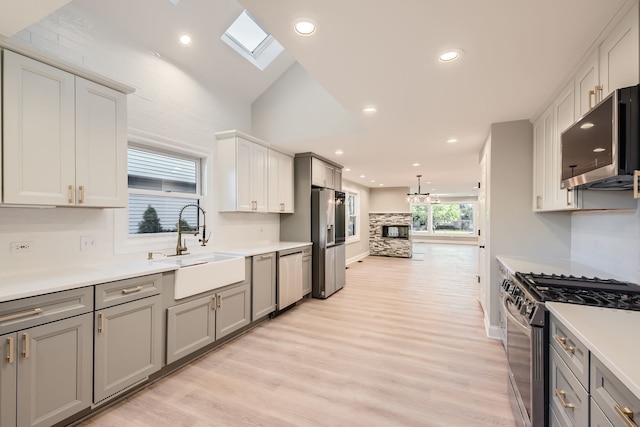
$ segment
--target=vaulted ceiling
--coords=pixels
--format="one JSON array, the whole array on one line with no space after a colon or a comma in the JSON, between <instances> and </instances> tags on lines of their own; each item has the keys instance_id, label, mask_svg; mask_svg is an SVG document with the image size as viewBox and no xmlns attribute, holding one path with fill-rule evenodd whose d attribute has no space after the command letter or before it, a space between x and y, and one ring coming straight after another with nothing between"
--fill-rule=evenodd
<instances>
[{"instance_id":1,"label":"vaulted ceiling","mask_svg":"<svg viewBox=\"0 0 640 427\"><path fill-rule=\"evenodd\" d=\"M632 0L446 0L321 0L180 0L176 6L167 0L73 0L75 4L103 20L105 24L181 66L215 90L229 90L253 105L255 135L295 152L314 151L351 169L343 177L369 187L416 186L415 174L423 174L423 189L443 195L474 195L479 176L478 155L492 122L535 118L561 86L616 13ZM220 36L245 7L284 46L286 52L264 71L259 71L220 41ZM303 16L318 24L315 35L302 38L293 31L293 22ZM437 61L442 50L458 48L464 52L461 60L447 64ZM176 35L185 30L195 37L189 51L176 44ZM369 115L361 113L365 105L376 105L379 112ZM453 137L459 141L453 145L445 142ZM6 34L0 19L0 31Z\"/></svg>"}]
</instances>

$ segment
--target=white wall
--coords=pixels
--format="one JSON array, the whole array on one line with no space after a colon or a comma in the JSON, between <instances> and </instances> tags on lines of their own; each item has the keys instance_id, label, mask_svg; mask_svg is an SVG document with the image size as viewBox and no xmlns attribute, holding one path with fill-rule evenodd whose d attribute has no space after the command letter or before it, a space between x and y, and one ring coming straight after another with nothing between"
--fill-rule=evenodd
<instances>
[{"instance_id":1,"label":"white wall","mask_svg":"<svg viewBox=\"0 0 640 427\"><path fill-rule=\"evenodd\" d=\"M614 277L640 284L640 209L634 210L610 211L578 212L571 214L571 259L611 274Z\"/></svg>"},{"instance_id":2,"label":"white wall","mask_svg":"<svg viewBox=\"0 0 640 427\"><path fill-rule=\"evenodd\" d=\"M372 188L370 194L371 199L370 208L370 212L389 213L406 212L410 212L410 206L406 199L410 187L391 187L387 188Z\"/></svg>"},{"instance_id":3,"label":"white wall","mask_svg":"<svg viewBox=\"0 0 640 427\"><path fill-rule=\"evenodd\" d=\"M251 133L251 106L226 95L211 93L189 75L168 62L147 53L145 48L127 45L100 24L99 18L87 15L75 5L71 4L18 34L13 38L45 51L48 55L73 62L136 88L136 92L128 96L128 113L129 127L150 135L157 135L163 139L209 151L207 174L207 197L205 201L208 225L212 230L211 248L244 244L258 241L277 241L279 234L279 219L277 214L218 214L213 195L215 191L213 167L215 162L215 133L232 128ZM0 208L0 264L4 273L19 272L29 269L75 266L107 262L118 256L140 257L149 250L169 250L165 243L142 243L138 253L126 255L114 252L118 236L123 237L127 231L116 226L114 209L57 208L53 209ZM9 252L10 242L32 241L33 252L15 254ZM97 241L97 247L90 251L80 252L80 236L93 236Z\"/></svg>"},{"instance_id":4,"label":"white wall","mask_svg":"<svg viewBox=\"0 0 640 427\"><path fill-rule=\"evenodd\" d=\"M342 186L344 191L357 192L360 199L360 221L359 225L360 229L360 234L359 239L355 240L347 241L346 246L346 256L347 264L363 258L369 254L369 228L368 213L370 210L370 189L354 182L343 179Z\"/></svg>"}]
</instances>

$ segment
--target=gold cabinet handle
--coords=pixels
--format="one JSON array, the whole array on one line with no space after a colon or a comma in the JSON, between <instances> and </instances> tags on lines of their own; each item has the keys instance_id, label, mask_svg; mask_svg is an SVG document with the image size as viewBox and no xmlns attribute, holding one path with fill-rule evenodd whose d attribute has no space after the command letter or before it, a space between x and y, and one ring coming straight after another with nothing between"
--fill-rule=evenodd
<instances>
[{"instance_id":1,"label":"gold cabinet handle","mask_svg":"<svg viewBox=\"0 0 640 427\"><path fill-rule=\"evenodd\" d=\"M74 187L73 185L69 185L68 188L68 200L69 204L73 204L75 195L74 194Z\"/></svg>"},{"instance_id":2,"label":"gold cabinet handle","mask_svg":"<svg viewBox=\"0 0 640 427\"><path fill-rule=\"evenodd\" d=\"M626 407L621 407L620 405L616 404L614 407L615 410L622 419L626 425L628 427L638 427L636 423L634 421L634 413L630 408Z\"/></svg>"},{"instance_id":3,"label":"gold cabinet handle","mask_svg":"<svg viewBox=\"0 0 640 427\"><path fill-rule=\"evenodd\" d=\"M12 338L7 338L7 342L8 352L6 357L8 364L12 364L14 361L14 350L15 352L14 343L14 339Z\"/></svg>"},{"instance_id":4,"label":"gold cabinet handle","mask_svg":"<svg viewBox=\"0 0 640 427\"><path fill-rule=\"evenodd\" d=\"M216 296L215 294L212 298L212 310L215 311L216 311L216 305L217 307L216 300Z\"/></svg>"},{"instance_id":5,"label":"gold cabinet handle","mask_svg":"<svg viewBox=\"0 0 640 427\"><path fill-rule=\"evenodd\" d=\"M41 308L36 308L31 310L24 312L19 313L6 316L0 318L0 323L7 321L13 320L41 313L44 310Z\"/></svg>"},{"instance_id":6,"label":"gold cabinet handle","mask_svg":"<svg viewBox=\"0 0 640 427\"><path fill-rule=\"evenodd\" d=\"M125 295L141 291L143 288L143 286L137 286L133 288L124 289L121 291L123 295Z\"/></svg>"},{"instance_id":7,"label":"gold cabinet handle","mask_svg":"<svg viewBox=\"0 0 640 427\"><path fill-rule=\"evenodd\" d=\"M639 190L640 170L635 170L634 173L634 198L636 199L640 199Z\"/></svg>"},{"instance_id":8,"label":"gold cabinet handle","mask_svg":"<svg viewBox=\"0 0 640 427\"><path fill-rule=\"evenodd\" d=\"M555 339L558 343L564 350L568 352L573 353L575 352L575 347L571 346L567 344L567 339L566 337L554 336Z\"/></svg>"},{"instance_id":9,"label":"gold cabinet handle","mask_svg":"<svg viewBox=\"0 0 640 427\"><path fill-rule=\"evenodd\" d=\"M537 196L536 199L536 208L538 209L542 209L542 196Z\"/></svg>"},{"instance_id":10,"label":"gold cabinet handle","mask_svg":"<svg viewBox=\"0 0 640 427\"><path fill-rule=\"evenodd\" d=\"M282 213L285 209L285 205L284 203L280 203L280 210Z\"/></svg>"},{"instance_id":11,"label":"gold cabinet handle","mask_svg":"<svg viewBox=\"0 0 640 427\"><path fill-rule=\"evenodd\" d=\"M221 306L221 302L222 298L220 294L218 294L217 297L217 308L219 309Z\"/></svg>"},{"instance_id":12,"label":"gold cabinet handle","mask_svg":"<svg viewBox=\"0 0 640 427\"><path fill-rule=\"evenodd\" d=\"M572 191L571 189L567 189L566 194L566 200L567 206L572 206L572 202L571 197Z\"/></svg>"},{"instance_id":13,"label":"gold cabinet handle","mask_svg":"<svg viewBox=\"0 0 640 427\"><path fill-rule=\"evenodd\" d=\"M104 314L102 313L98 313L98 333L103 333L104 331Z\"/></svg>"},{"instance_id":14,"label":"gold cabinet handle","mask_svg":"<svg viewBox=\"0 0 640 427\"><path fill-rule=\"evenodd\" d=\"M596 94L595 90L590 90L589 93L589 109L593 108L592 100L592 96L595 100L595 94Z\"/></svg>"},{"instance_id":15,"label":"gold cabinet handle","mask_svg":"<svg viewBox=\"0 0 640 427\"><path fill-rule=\"evenodd\" d=\"M560 390L556 389L555 393L559 399L562 405L565 409L574 409L575 407L573 404L566 401L566 393L564 390Z\"/></svg>"},{"instance_id":16,"label":"gold cabinet handle","mask_svg":"<svg viewBox=\"0 0 640 427\"><path fill-rule=\"evenodd\" d=\"M84 185L81 185L77 188L79 188L79 198L78 202L79 204L83 204L84 203L85 195L85 189Z\"/></svg>"},{"instance_id":17,"label":"gold cabinet handle","mask_svg":"<svg viewBox=\"0 0 640 427\"><path fill-rule=\"evenodd\" d=\"M260 255L260 260L265 260L272 259L272 255L262 255L261 257Z\"/></svg>"},{"instance_id":18,"label":"gold cabinet handle","mask_svg":"<svg viewBox=\"0 0 640 427\"><path fill-rule=\"evenodd\" d=\"M30 342L29 335L28 333L24 333L22 334L23 342L23 350L22 354L24 358L29 358L30 354Z\"/></svg>"},{"instance_id":19,"label":"gold cabinet handle","mask_svg":"<svg viewBox=\"0 0 640 427\"><path fill-rule=\"evenodd\" d=\"M602 101L603 89L603 85L596 85L595 88L595 99L596 103Z\"/></svg>"}]
</instances>

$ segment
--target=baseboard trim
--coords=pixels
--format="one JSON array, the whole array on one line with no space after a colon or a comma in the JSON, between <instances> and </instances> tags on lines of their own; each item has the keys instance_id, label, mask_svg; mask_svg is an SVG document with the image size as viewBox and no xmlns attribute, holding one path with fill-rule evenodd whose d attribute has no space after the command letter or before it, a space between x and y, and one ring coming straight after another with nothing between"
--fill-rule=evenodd
<instances>
[{"instance_id":1,"label":"baseboard trim","mask_svg":"<svg viewBox=\"0 0 640 427\"><path fill-rule=\"evenodd\" d=\"M501 340L501 332L499 327L497 326L490 325L490 324L487 318L485 316L484 321L484 323L487 336L489 338L497 340Z\"/></svg>"},{"instance_id":2,"label":"baseboard trim","mask_svg":"<svg viewBox=\"0 0 640 427\"><path fill-rule=\"evenodd\" d=\"M366 251L366 252L359 254L354 257L350 258L346 260L346 265L349 265L365 258L370 255L369 251Z\"/></svg>"}]
</instances>

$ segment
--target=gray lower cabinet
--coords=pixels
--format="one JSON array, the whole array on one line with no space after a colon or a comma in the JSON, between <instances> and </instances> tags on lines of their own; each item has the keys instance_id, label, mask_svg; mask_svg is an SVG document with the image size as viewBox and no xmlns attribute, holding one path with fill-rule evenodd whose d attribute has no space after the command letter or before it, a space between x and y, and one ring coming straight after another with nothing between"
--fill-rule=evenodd
<instances>
[{"instance_id":1,"label":"gray lower cabinet","mask_svg":"<svg viewBox=\"0 0 640 427\"><path fill-rule=\"evenodd\" d=\"M592 399L602 411L613 426L619 426L623 427L635 425L640 418L640 400L592 353L590 370L591 376L591 391Z\"/></svg>"},{"instance_id":2,"label":"gray lower cabinet","mask_svg":"<svg viewBox=\"0 0 640 427\"><path fill-rule=\"evenodd\" d=\"M549 397L551 410L556 416L561 426L570 427L580 427L589 425L589 395L588 393L567 365L553 348L549 349L550 369L550 384Z\"/></svg>"},{"instance_id":3,"label":"gray lower cabinet","mask_svg":"<svg viewBox=\"0 0 640 427\"><path fill-rule=\"evenodd\" d=\"M257 320L275 311L276 307L276 254L274 252L258 255L252 257L251 283L252 289L252 319Z\"/></svg>"},{"instance_id":4,"label":"gray lower cabinet","mask_svg":"<svg viewBox=\"0 0 640 427\"><path fill-rule=\"evenodd\" d=\"M3 356L0 368L0 426L50 426L86 408L91 405L92 364L92 326L93 322L91 312L81 315L19 331L0 337L0 351Z\"/></svg>"},{"instance_id":5,"label":"gray lower cabinet","mask_svg":"<svg viewBox=\"0 0 640 427\"><path fill-rule=\"evenodd\" d=\"M591 397L591 410L590 423L590 427L612 427L614 426L605 415L604 413Z\"/></svg>"},{"instance_id":6,"label":"gray lower cabinet","mask_svg":"<svg viewBox=\"0 0 640 427\"><path fill-rule=\"evenodd\" d=\"M240 285L231 287L216 293L217 304L216 305L216 339L220 339L238 330L247 325L251 322L251 288L249 283L245 283Z\"/></svg>"},{"instance_id":7,"label":"gray lower cabinet","mask_svg":"<svg viewBox=\"0 0 640 427\"><path fill-rule=\"evenodd\" d=\"M312 250L310 246L303 251L302 266L303 275L302 280L302 295L305 296L310 294L312 290Z\"/></svg>"},{"instance_id":8,"label":"gray lower cabinet","mask_svg":"<svg viewBox=\"0 0 640 427\"><path fill-rule=\"evenodd\" d=\"M217 304L217 298L215 294L210 294L200 298L171 307L167 309L167 365L215 341L216 310Z\"/></svg>"},{"instance_id":9,"label":"gray lower cabinet","mask_svg":"<svg viewBox=\"0 0 640 427\"><path fill-rule=\"evenodd\" d=\"M143 380L161 368L162 336L162 324L161 315L162 303L160 295L156 295L97 310L95 314L95 336L94 343L95 347L94 364L94 403L98 403ZM126 295L130 288L125 288ZM96 307L100 305L96 300Z\"/></svg>"}]
</instances>

